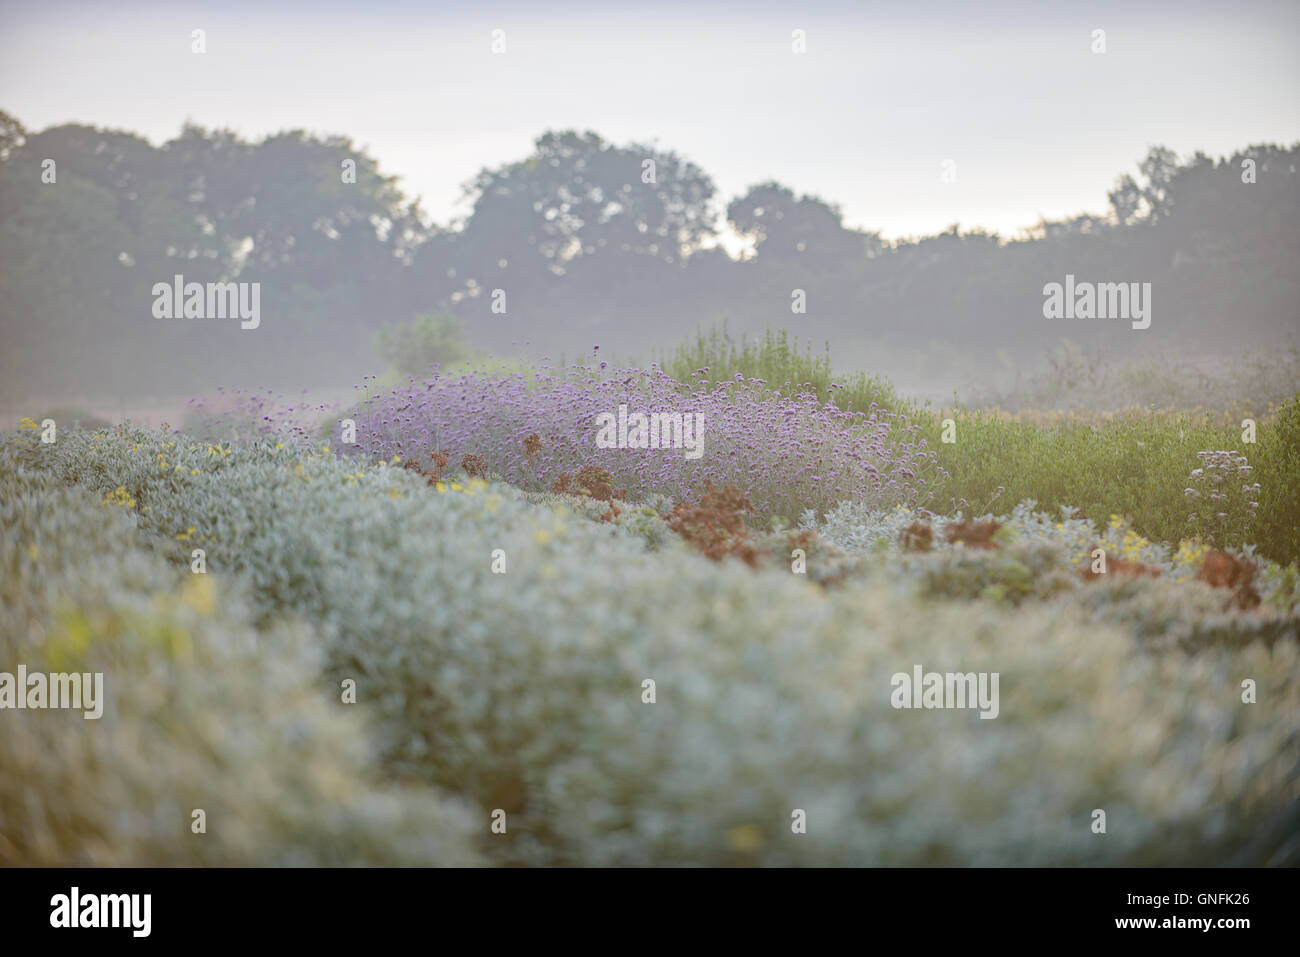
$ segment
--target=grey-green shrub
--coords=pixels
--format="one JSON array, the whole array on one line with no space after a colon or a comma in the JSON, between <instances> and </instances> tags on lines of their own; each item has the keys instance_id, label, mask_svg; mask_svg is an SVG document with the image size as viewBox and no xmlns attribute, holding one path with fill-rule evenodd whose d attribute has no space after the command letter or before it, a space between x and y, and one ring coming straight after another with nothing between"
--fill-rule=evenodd
<instances>
[{"instance_id":1,"label":"grey-green shrub","mask_svg":"<svg viewBox=\"0 0 1300 957\"><path fill-rule=\"evenodd\" d=\"M471 865L480 861L473 843L485 826L462 802L428 790L379 787L363 711L341 705L339 686L324 684L318 649L302 627L283 623L259 633L250 626L238 584L229 577L188 575L155 554L123 509L104 505L84 489L58 487L52 477L14 469L12 444L0 448L0 670L104 672L105 711L99 720L86 720L81 711L0 710L0 865L316 865L395 864ZM206 833L192 833L192 811L198 807L206 813Z\"/></svg>"}]
</instances>

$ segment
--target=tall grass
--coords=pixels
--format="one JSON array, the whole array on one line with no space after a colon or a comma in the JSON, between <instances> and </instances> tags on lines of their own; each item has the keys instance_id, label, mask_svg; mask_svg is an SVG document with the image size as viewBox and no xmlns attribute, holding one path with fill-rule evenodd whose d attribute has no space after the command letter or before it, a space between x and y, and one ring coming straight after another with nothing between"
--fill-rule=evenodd
<instances>
[{"instance_id":1,"label":"tall grass","mask_svg":"<svg viewBox=\"0 0 1300 957\"><path fill-rule=\"evenodd\" d=\"M801 349L797 338L792 339L785 330L769 330L758 340L743 338L737 342L724 328L707 331L697 330L695 338L684 343L671 355L663 358L661 364L667 373L682 382L719 382L734 379L737 374L763 380L772 389L788 395L795 391L813 391L821 402L832 401L843 411L870 413L874 408L913 416L918 410L917 404L901 395L886 377L862 372L840 375L833 373L828 343L823 354L815 354L807 344Z\"/></svg>"},{"instance_id":2,"label":"tall grass","mask_svg":"<svg viewBox=\"0 0 1300 957\"><path fill-rule=\"evenodd\" d=\"M1191 410L1208 408L1240 419L1245 416L1263 417L1293 393L1300 378L1300 346L1281 344L1267 353L1246 353L1217 360L1212 366L1171 356L1147 356L1120 361L1106 361L1066 339L1047 360L1045 369L1018 377L1015 386L1004 390L989 385L970 394L970 405L1015 411L1069 410L1114 411L1129 406Z\"/></svg>"},{"instance_id":3,"label":"tall grass","mask_svg":"<svg viewBox=\"0 0 1300 957\"><path fill-rule=\"evenodd\" d=\"M1253 469L1251 479L1261 484L1258 515L1234 525L1220 544L1235 547L1253 545L1265 556L1286 564L1300 559L1300 396L1299 392L1271 418L1258 423L1256 443L1245 443L1239 423L1211 412L1128 412L1098 422L1069 418L1047 426L1012 420L1000 413L960 408L949 413L924 413L915 421L947 474L936 491L937 506L974 512L986 510L995 502L1005 507L1030 498L1050 512L1069 505L1100 521L1114 514L1126 517L1141 534L1164 543L1208 533L1193 520L1185 492L1201 451L1232 450L1246 456ZM953 419L956 441L944 444L942 415Z\"/></svg>"}]
</instances>

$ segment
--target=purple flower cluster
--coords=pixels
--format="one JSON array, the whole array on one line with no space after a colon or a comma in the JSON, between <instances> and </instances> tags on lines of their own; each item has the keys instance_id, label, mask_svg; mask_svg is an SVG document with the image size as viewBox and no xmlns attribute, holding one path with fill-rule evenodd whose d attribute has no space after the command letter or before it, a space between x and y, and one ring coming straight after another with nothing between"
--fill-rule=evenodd
<instances>
[{"instance_id":1,"label":"purple flower cluster","mask_svg":"<svg viewBox=\"0 0 1300 957\"><path fill-rule=\"evenodd\" d=\"M294 400L269 390L261 391L229 390L220 387L214 396L189 400L184 430L195 438L243 443L261 439L280 440L297 444L310 444L320 430L321 423L338 412L337 406L310 402L304 397Z\"/></svg>"},{"instance_id":2,"label":"purple flower cluster","mask_svg":"<svg viewBox=\"0 0 1300 957\"><path fill-rule=\"evenodd\" d=\"M508 482L535 490L548 488L558 475L592 464L606 468L633 499L660 492L680 501L698 500L707 480L717 486L734 485L746 493L759 515L797 518L806 507L823 510L847 500L886 508L896 504L921 504L929 499L927 479L940 471L916 426L883 409L850 413L820 402L812 391L773 391L760 379L684 385L657 368L612 370L578 365L556 372L543 368L532 375L477 372L420 379L368 399L347 414L357 422L357 443L352 450L388 459L396 455L426 466L434 450L450 453L453 465L465 454L476 454ZM621 404L634 413L702 414L702 455L691 460L681 448L598 448L598 415L616 415ZM530 457L524 439L536 434L541 444Z\"/></svg>"}]
</instances>

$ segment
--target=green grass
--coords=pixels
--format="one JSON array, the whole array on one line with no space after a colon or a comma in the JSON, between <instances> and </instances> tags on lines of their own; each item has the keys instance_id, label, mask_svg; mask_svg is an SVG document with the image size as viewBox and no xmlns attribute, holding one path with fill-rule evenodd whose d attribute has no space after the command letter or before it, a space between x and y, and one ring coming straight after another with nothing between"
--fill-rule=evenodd
<instances>
[{"instance_id":1,"label":"green grass","mask_svg":"<svg viewBox=\"0 0 1300 957\"><path fill-rule=\"evenodd\" d=\"M772 388L790 394L785 384L810 386L822 401L833 400L840 409L869 412L873 406L893 412L912 413L919 411L917 404L901 395L887 378L860 372L839 376L832 370L828 344L823 355L814 354L807 345L801 351L797 337L793 341L785 330L768 330L760 340L736 340L724 330L697 331L695 339L688 341L660 362L665 372L682 382L706 381L715 382L734 379L737 374L764 380ZM706 367L709 371L702 376L695 374Z\"/></svg>"},{"instance_id":2,"label":"green grass","mask_svg":"<svg viewBox=\"0 0 1300 957\"><path fill-rule=\"evenodd\" d=\"M1157 541L1173 542L1200 534L1201 528L1189 519L1190 507L1185 494L1191 472L1199 466L1197 451L1236 450L1247 457L1254 469L1251 478L1262 485L1256 518L1242 517L1218 546L1238 547L1253 543L1261 554L1285 564L1300 559L1300 395L1285 402L1275 420L1259 424L1256 444L1242 443L1242 431L1212 414L1128 414L1098 423L1069 422L1043 427L997 414L962 410L953 413L956 442L942 443L942 419L933 413L920 418L926 441L938 450L940 463L948 474L937 495L939 508L976 512L1031 499L1050 512L1069 505L1100 521L1116 514L1127 518L1138 532Z\"/></svg>"}]
</instances>

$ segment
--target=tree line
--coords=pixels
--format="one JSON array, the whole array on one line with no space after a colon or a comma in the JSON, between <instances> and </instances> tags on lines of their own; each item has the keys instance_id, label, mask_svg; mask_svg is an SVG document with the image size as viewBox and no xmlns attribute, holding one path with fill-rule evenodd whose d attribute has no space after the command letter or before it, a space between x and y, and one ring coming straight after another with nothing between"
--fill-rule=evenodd
<instances>
[{"instance_id":1,"label":"tree line","mask_svg":"<svg viewBox=\"0 0 1300 957\"><path fill-rule=\"evenodd\" d=\"M202 391L217 385L345 384L376 367L375 334L439 312L458 316L472 345L500 353L581 352L598 341L606 351L647 358L664 344L724 322L736 334L782 326L868 366L875 351L942 347L969 355L1027 357L1067 338L1114 350L1199 348L1229 352L1276 342L1300 330L1298 146L1256 145L1218 159L1155 147L1110 191L1106 212L1039 224L1016 239L955 226L937 235L898 241L846 226L835 204L774 182L757 184L724 206L708 173L675 152L644 143L612 144L593 132L551 131L538 138L530 156L484 170L464 188L470 211L458 222L434 224L377 161L346 138L290 130L257 140L190 125L159 147L132 133L69 124L30 133L10 114L0 113L0 315L6 391L121 393ZM1126 324L1060 324L1043 318L1043 286L1068 275L1097 282L1149 281L1154 288L1152 328L1134 334ZM261 327L241 334L226 325L152 319L150 288L179 274L194 282L261 282ZM745 243L745 255L733 258L718 243L725 231Z\"/></svg>"}]
</instances>

